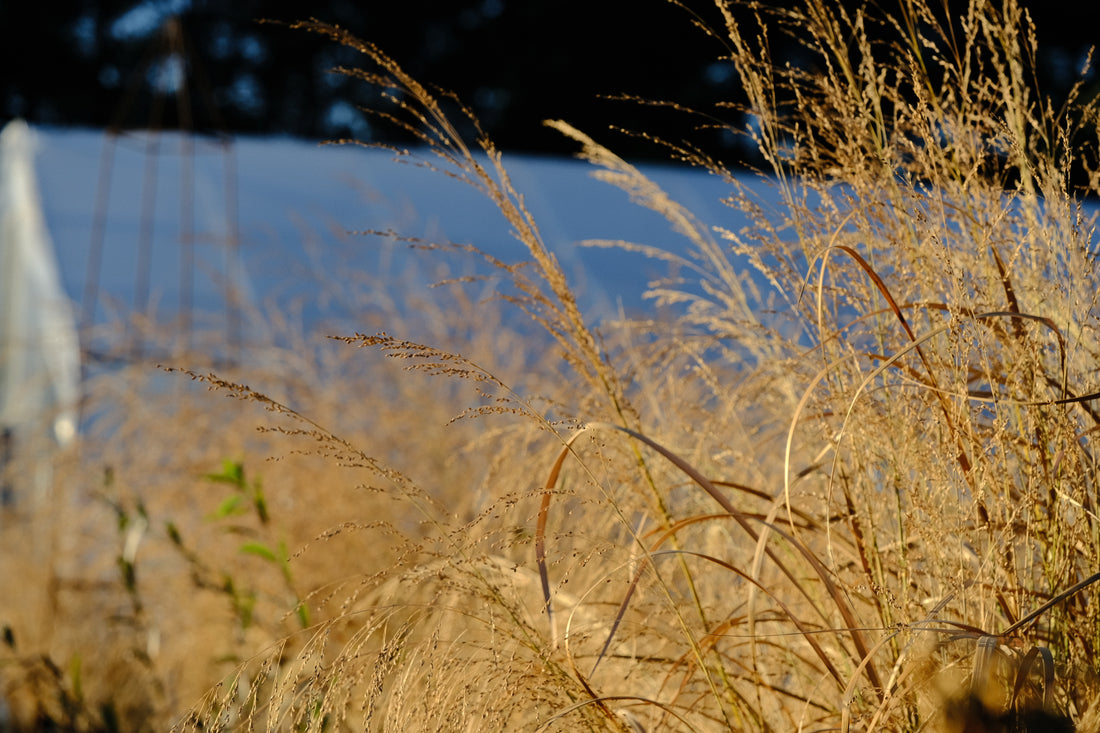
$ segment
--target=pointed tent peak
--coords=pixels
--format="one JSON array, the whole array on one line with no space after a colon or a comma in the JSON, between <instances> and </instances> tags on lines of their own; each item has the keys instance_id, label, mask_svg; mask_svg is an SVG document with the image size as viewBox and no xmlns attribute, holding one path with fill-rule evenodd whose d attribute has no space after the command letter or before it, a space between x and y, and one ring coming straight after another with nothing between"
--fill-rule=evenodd
<instances>
[{"instance_id":1,"label":"pointed tent peak","mask_svg":"<svg viewBox=\"0 0 1100 733\"><path fill-rule=\"evenodd\" d=\"M79 389L79 343L71 305L62 288L56 256L46 227L33 168L34 134L23 120L13 120L0 133L0 428L24 430L32 428L44 417L51 416L53 437L62 445L76 434L76 407Z\"/></svg>"},{"instance_id":2,"label":"pointed tent peak","mask_svg":"<svg viewBox=\"0 0 1100 733\"><path fill-rule=\"evenodd\" d=\"M15 225L8 222L9 216L13 216L15 211L25 211L28 204L38 208L38 196L35 184L32 164L35 145L33 134L26 121L16 118L7 123L0 132L0 203L3 207L5 227L3 236L7 236L8 227Z\"/></svg>"},{"instance_id":3,"label":"pointed tent peak","mask_svg":"<svg viewBox=\"0 0 1100 733\"><path fill-rule=\"evenodd\" d=\"M29 125L22 119L17 118L12 120L5 125L0 133L0 145L5 151L10 146L14 149L21 149L26 150L31 149L32 143L32 136Z\"/></svg>"}]
</instances>

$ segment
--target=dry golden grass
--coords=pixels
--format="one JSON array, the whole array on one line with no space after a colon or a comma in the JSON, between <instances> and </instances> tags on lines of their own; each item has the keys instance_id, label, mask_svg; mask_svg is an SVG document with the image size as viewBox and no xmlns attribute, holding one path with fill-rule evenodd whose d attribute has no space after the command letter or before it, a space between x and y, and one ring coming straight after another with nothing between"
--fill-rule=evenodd
<instances>
[{"instance_id":1,"label":"dry golden grass","mask_svg":"<svg viewBox=\"0 0 1100 733\"><path fill-rule=\"evenodd\" d=\"M185 372L94 386L117 417L62 476L82 499L60 502L27 525L29 534L75 526L39 558L50 575L43 616L24 608L2 672L6 686L78 729L105 728L104 702L133 729L220 730L961 730L969 722L1011 731L1070 724L1095 731L1100 610L1094 596L1100 535L1092 441L1098 422L1095 232L1081 197L1100 194L1093 101L1055 111L1028 81L1034 34L1017 5L973 2L961 17L923 0L904 3L899 15L848 14L827 0L814 1L783 15L760 8L753 28L740 26L722 3L726 27L711 29L736 63L755 123L745 132L768 162L778 205L755 198L727 169L684 144L668 144L674 155L730 182L729 204L754 222L738 232L696 218L614 153L562 121L550 124L576 141L601 177L665 217L686 243L678 254L623 242L624 255L664 258L689 278L653 283L661 316L592 326L488 139L463 140L449 114L477 124L454 99L420 85L379 49L316 21L301 25L361 51L365 67L344 71L388 91L394 107L378 114L420 136L425 163L478 188L496 204L520 246L515 263L478 256L502 281L499 300L487 304L452 295L416 328L395 311L384 328L265 355L263 366L220 371L178 358ZM764 30L794 33L815 61L812 71L772 63ZM502 325L498 305L528 313L542 335ZM745 256L772 290L763 293L733 263ZM872 22L892 30L893 41L872 46L864 30ZM79 675L34 669L81 660ZM1084 188L1070 188L1070 170L1089 172ZM228 494L240 504L211 519Z\"/></svg>"}]
</instances>

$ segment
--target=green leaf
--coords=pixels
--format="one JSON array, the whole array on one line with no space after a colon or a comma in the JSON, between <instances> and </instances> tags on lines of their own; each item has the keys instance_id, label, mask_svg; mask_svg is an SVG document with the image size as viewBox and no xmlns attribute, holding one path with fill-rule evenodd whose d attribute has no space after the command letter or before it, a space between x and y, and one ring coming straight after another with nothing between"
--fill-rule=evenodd
<instances>
[{"instance_id":1,"label":"green leaf","mask_svg":"<svg viewBox=\"0 0 1100 733\"><path fill-rule=\"evenodd\" d=\"M259 542L247 542L241 545L240 550L243 553L256 555L278 565L282 561L271 548L264 544Z\"/></svg>"},{"instance_id":2,"label":"green leaf","mask_svg":"<svg viewBox=\"0 0 1100 733\"><path fill-rule=\"evenodd\" d=\"M254 482L253 493L253 503L261 523L265 525L269 523L269 515L265 497L262 489L262 485L259 479Z\"/></svg>"},{"instance_id":3,"label":"green leaf","mask_svg":"<svg viewBox=\"0 0 1100 733\"><path fill-rule=\"evenodd\" d=\"M69 675L74 697L78 701L83 700L82 675L82 659L79 654L75 654L70 660L69 667Z\"/></svg>"},{"instance_id":4,"label":"green leaf","mask_svg":"<svg viewBox=\"0 0 1100 733\"><path fill-rule=\"evenodd\" d=\"M235 494L229 496L222 501L209 518L214 519L222 519L231 516L239 515L247 511L245 508L241 507L241 499L240 495Z\"/></svg>"},{"instance_id":5,"label":"green leaf","mask_svg":"<svg viewBox=\"0 0 1100 733\"><path fill-rule=\"evenodd\" d=\"M132 594L136 592L136 570L134 564L123 557L119 555L117 561L126 590Z\"/></svg>"},{"instance_id":6,"label":"green leaf","mask_svg":"<svg viewBox=\"0 0 1100 733\"><path fill-rule=\"evenodd\" d=\"M300 601L295 610L301 629L304 629L308 628L310 624L310 616L308 607L305 602Z\"/></svg>"},{"instance_id":7,"label":"green leaf","mask_svg":"<svg viewBox=\"0 0 1100 733\"><path fill-rule=\"evenodd\" d=\"M119 532L123 532L128 528L130 520L129 515L121 504L116 504L114 507L117 521L117 525Z\"/></svg>"},{"instance_id":8,"label":"green leaf","mask_svg":"<svg viewBox=\"0 0 1100 733\"><path fill-rule=\"evenodd\" d=\"M281 568L286 584L291 587L293 586L293 579L290 567L290 555L285 541L279 541L279 558Z\"/></svg>"},{"instance_id":9,"label":"green leaf","mask_svg":"<svg viewBox=\"0 0 1100 733\"><path fill-rule=\"evenodd\" d=\"M204 478L211 481L230 484L238 488L243 490L246 484L243 464L226 459L223 463L223 467L221 473L215 473L205 474Z\"/></svg>"}]
</instances>

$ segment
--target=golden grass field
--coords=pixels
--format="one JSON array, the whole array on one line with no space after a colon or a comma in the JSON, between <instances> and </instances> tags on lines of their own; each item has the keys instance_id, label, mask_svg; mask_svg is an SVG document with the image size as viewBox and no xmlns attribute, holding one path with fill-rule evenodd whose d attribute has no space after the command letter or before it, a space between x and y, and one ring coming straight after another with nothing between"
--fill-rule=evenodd
<instances>
[{"instance_id":1,"label":"golden grass field","mask_svg":"<svg viewBox=\"0 0 1100 733\"><path fill-rule=\"evenodd\" d=\"M0 681L15 730L790 731L1097 730L1100 522L1094 444L1100 388L1095 220L1080 203L1100 193L1095 99L1055 109L1029 81L1034 32L1015 2L976 2L950 20L937 2L906 1L902 15L845 14L830 0L811 0L795 15L759 10L758 23L711 28L735 62L756 124L742 132L761 153L778 206L755 198L724 165L675 140L666 142L671 157L729 181L728 205L754 223L735 232L698 219L611 151L565 122L553 122L604 179L668 220L685 244L675 255L624 243L622 256L666 259L678 276L651 286L656 315L592 323L508 178L506 157L487 140L459 136L454 101L409 77L379 48L316 22L301 26L362 51L362 67L344 71L390 92L394 107L379 112L420 136L418 158L477 187L495 203L518 242L515 261L481 261L497 277L499 297L484 300L460 282L433 291L438 299L348 334L284 334L282 347L257 348L239 367L215 368L198 352L162 366L118 370L86 386L97 428L57 464L53 497L0 532L4 576L26 591L4 597ZM816 63L803 71L770 60L765 30L797 36ZM872 22L892 30L892 43L871 44L864 29ZM731 265L746 256L770 291Z\"/></svg>"}]
</instances>

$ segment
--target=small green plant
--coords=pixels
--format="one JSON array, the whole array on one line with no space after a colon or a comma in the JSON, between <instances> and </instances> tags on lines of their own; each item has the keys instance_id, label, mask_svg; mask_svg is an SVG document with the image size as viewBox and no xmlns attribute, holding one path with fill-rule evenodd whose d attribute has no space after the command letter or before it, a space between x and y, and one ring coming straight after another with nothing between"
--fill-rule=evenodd
<instances>
[{"instance_id":1,"label":"small green plant","mask_svg":"<svg viewBox=\"0 0 1100 733\"><path fill-rule=\"evenodd\" d=\"M301 629L309 628L310 622L308 603L298 595L291 567L291 558L285 540L272 541L271 521L261 478L246 480L244 464L225 459L220 472L204 474L206 480L232 489L207 516L207 520L229 535L250 537L239 545L238 550L241 554L259 558L276 570L287 593L294 598L293 612ZM179 549L192 567L192 576L201 587L217 588L227 596L242 630L253 625L257 592L251 584L242 585L230 571L213 569L197 549L187 547L179 529L173 522L166 522L166 532L173 545ZM210 577L220 577L220 582L212 582Z\"/></svg>"},{"instance_id":2,"label":"small green plant","mask_svg":"<svg viewBox=\"0 0 1100 733\"><path fill-rule=\"evenodd\" d=\"M211 514L211 518L217 520L248 513L252 509L262 525L267 525L270 520L261 480L257 478L250 484L246 481L243 464L226 459L220 472L207 474L203 477L209 481L231 486L235 491L227 496Z\"/></svg>"}]
</instances>

